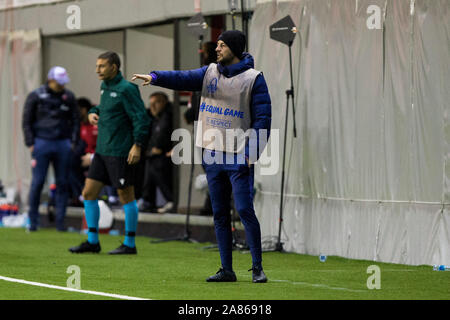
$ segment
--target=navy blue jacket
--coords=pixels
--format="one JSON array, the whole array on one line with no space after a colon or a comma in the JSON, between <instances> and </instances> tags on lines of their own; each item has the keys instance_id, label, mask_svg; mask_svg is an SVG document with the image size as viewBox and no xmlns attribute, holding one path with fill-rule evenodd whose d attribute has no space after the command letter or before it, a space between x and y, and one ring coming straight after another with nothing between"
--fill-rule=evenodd
<instances>
[{"instance_id":1,"label":"navy blue jacket","mask_svg":"<svg viewBox=\"0 0 450 320\"><path fill-rule=\"evenodd\" d=\"M251 128L256 129L258 140L257 146L259 146L260 129L267 129L267 141L270 135L271 119L271 101L266 82L262 74L257 76L253 86L250 106L251 114ZM208 65L198 69L182 71L151 71L155 76L151 84L175 90L188 91L201 91L205 74L208 67ZM219 72L226 77L230 78L254 67L254 58L248 53L244 53L240 62L232 65L226 66L218 65ZM247 157L249 156L249 147L247 144L245 152ZM258 159L263 150L257 150Z\"/></svg>"},{"instance_id":2,"label":"navy blue jacket","mask_svg":"<svg viewBox=\"0 0 450 320\"><path fill-rule=\"evenodd\" d=\"M70 139L73 144L76 144L79 138L80 117L74 94L70 91L66 89L59 93L54 92L47 85L43 85L30 93L26 100L23 112L22 123L25 143L28 147L34 145L34 138L39 138L52 140L61 139Z\"/></svg>"}]
</instances>

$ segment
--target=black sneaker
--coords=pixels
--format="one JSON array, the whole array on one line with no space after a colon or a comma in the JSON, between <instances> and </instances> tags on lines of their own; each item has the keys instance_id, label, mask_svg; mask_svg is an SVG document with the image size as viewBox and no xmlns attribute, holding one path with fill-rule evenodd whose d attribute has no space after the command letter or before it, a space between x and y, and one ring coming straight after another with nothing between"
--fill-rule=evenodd
<instances>
[{"instance_id":1,"label":"black sneaker","mask_svg":"<svg viewBox=\"0 0 450 320\"><path fill-rule=\"evenodd\" d=\"M222 268L220 268L218 272L214 275L206 279L207 282L235 282L237 281L235 273L233 271L229 271Z\"/></svg>"},{"instance_id":2,"label":"black sneaker","mask_svg":"<svg viewBox=\"0 0 450 320\"><path fill-rule=\"evenodd\" d=\"M98 253L101 251L101 248L99 243L95 244L92 244L87 241L85 241L78 246L70 248L69 249L70 252L75 253L83 253L87 252Z\"/></svg>"},{"instance_id":3,"label":"black sneaker","mask_svg":"<svg viewBox=\"0 0 450 320\"><path fill-rule=\"evenodd\" d=\"M249 271L253 271L252 274L252 279L253 283L266 283L268 279L262 269L263 268L252 267L254 268L247 270Z\"/></svg>"},{"instance_id":4,"label":"black sneaker","mask_svg":"<svg viewBox=\"0 0 450 320\"><path fill-rule=\"evenodd\" d=\"M131 248L123 244L121 244L118 248L109 252L109 254L137 254L137 250L136 247Z\"/></svg>"}]
</instances>

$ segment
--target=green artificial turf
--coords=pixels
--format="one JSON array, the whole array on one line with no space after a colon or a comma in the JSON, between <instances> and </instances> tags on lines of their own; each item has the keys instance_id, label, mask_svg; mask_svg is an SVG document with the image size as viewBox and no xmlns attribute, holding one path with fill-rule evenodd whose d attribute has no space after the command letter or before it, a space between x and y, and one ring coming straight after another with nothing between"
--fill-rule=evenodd
<instances>
[{"instance_id":1,"label":"green artificial turf","mask_svg":"<svg viewBox=\"0 0 450 320\"><path fill-rule=\"evenodd\" d=\"M136 237L138 256L111 256L106 253L119 246L123 236L100 235L101 254L73 254L68 251L69 247L77 245L86 239L85 235L74 233L62 233L47 229L27 234L24 229L0 228L0 276L66 287L68 277L67 268L72 265L79 266L81 273L81 289L151 299L186 300L200 299L225 300L312 299L450 299L450 272L436 272L429 266L409 266L330 257L323 264L317 257L290 253L268 252L263 254L263 265L270 282L263 284L251 283L251 257L249 253L233 252L233 265L239 281L233 283L207 283L205 279L216 272L220 265L218 250L205 250L206 243L190 243L177 241L154 244L146 237ZM0 299L113 299L106 297L39 287L0 280ZM381 289L368 290L367 285L368 274L366 268L376 264L381 270Z\"/></svg>"}]
</instances>

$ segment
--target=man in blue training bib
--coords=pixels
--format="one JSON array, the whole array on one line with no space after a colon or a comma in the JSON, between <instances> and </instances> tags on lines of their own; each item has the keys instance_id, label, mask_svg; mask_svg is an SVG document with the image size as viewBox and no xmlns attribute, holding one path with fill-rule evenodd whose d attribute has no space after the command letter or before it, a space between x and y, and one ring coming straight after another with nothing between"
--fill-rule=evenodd
<instances>
[{"instance_id":1,"label":"man in blue training bib","mask_svg":"<svg viewBox=\"0 0 450 320\"><path fill-rule=\"evenodd\" d=\"M153 71L149 75L135 74L131 80L144 79L143 85L151 84L175 90L201 91L201 99L195 144L203 149L203 165L206 172L213 210L215 228L222 266L217 273L205 280L209 282L235 282L236 276L232 266L232 239L230 205L231 192L233 192L236 208L244 225L247 240L252 256L252 278L255 283L267 282L267 278L263 271L262 262L261 234L260 226L253 207L254 164L266 145L258 143L264 133L268 136L271 124L271 102L267 86L262 73L254 69L254 61L252 56L244 51L246 41L245 36L240 30L225 31L218 39L217 48L217 63L212 63L199 69L184 71ZM247 131L255 132L249 138ZM231 132L232 139L228 139Z\"/></svg>"}]
</instances>

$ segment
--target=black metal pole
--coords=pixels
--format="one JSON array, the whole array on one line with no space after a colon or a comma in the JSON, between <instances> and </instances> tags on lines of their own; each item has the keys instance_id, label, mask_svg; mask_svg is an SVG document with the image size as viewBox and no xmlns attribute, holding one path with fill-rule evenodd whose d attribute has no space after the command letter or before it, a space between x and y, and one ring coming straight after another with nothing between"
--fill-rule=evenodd
<instances>
[{"instance_id":1,"label":"black metal pole","mask_svg":"<svg viewBox=\"0 0 450 320\"><path fill-rule=\"evenodd\" d=\"M191 208L192 188L193 177L195 166L194 162L195 142L195 136L192 142L191 157L191 161L190 174L188 190L187 212L186 213L185 232L183 237L179 237L152 241L154 243L166 242L173 241L186 241L197 242L190 238L191 234L190 227L189 229L190 221ZM204 65L203 64L202 53L203 35L200 35L198 40L199 44L199 52L200 66ZM198 106L193 106L196 107Z\"/></svg>"},{"instance_id":2,"label":"black metal pole","mask_svg":"<svg viewBox=\"0 0 450 320\"><path fill-rule=\"evenodd\" d=\"M246 47L248 51L248 19L247 14L245 10L244 4L244 0L241 0L241 10L242 28L242 32L245 34L246 38Z\"/></svg>"},{"instance_id":3,"label":"black metal pole","mask_svg":"<svg viewBox=\"0 0 450 320\"><path fill-rule=\"evenodd\" d=\"M189 227L189 220L191 212L192 185L195 166L194 162L195 142L195 138L194 136L192 141L191 158L191 165L190 172L188 196L187 211L186 215L185 232L185 239L189 239L191 233ZM202 51L203 39L204 39L203 35L199 35L199 41L198 39L199 47L199 57L200 67L204 66L203 65L203 56ZM192 107L196 107L198 106L194 106Z\"/></svg>"},{"instance_id":4,"label":"black metal pole","mask_svg":"<svg viewBox=\"0 0 450 320\"><path fill-rule=\"evenodd\" d=\"M289 44L289 52L290 74L291 85L290 89L286 91L286 112L285 116L284 137L283 155L281 187L280 200L279 227L277 243L274 251L283 251L283 244L281 241L281 237L283 218L283 205L284 197L285 175L286 147L287 141L288 113L289 115L289 100L292 99L293 117L294 115L293 123L294 137L296 137L295 112L294 99L293 71L292 70L292 54L291 52L292 40Z\"/></svg>"},{"instance_id":5,"label":"black metal pole","mask_svg":"<svg viewBox=\"0 0 450 320\"><path fill-rule=\"evenodd\" d=\"M277 242L275 249L275 251L282 251L283 249L283 244L281 241L281 236L283 217L283 204L284 196L285 174L285 167L286 149L287 135L288 117L290 90L286 90L286 111L285 118L284 135L283 158L282 167L281 190L280 197L280 201L279 224L279 228Z\"/></svg>"},{"instance_id":6,"label":"black metal pole","mask_svg":"<svg viewBox=\"0 0 450 320\"><path fill-rule=\"evenodd\" d=\"M245 1L241 0L241 20L242 26L242 30L245 34L245 28L244 26L245 22L245 18L244 14L245 16L244 2Z\"/></svg>"},{"instance_id":7,"label":"black metal pole","mask_svg":"<svg viewBox=\"0 0 450 320\"><path fill-rule=\"evenodd\" d=\"M192 188L192 184L194 169L194 153L195 143L193 143L193 146L191 152L191 162L190 175L189 184L187 209L186 216L185 231L185 235L184 239L188 240L190 237L189 220L191 212L191 206Z\"/></svg>"},{"instance_id":8,"label":"black metal pole","mask_svg":"<svg viewBox=\"0 0 450 320\"><path fill-rule=\"evenodd\" d=\"M232 10L231 13L232 26L232 30L235 30L236 29L235 24L235 10Z\"/></svg>"},{"instance_id":9,"label":"black metal pole","mask_svg":"<svg viewBox=\"0 0 450 320\"><path fill-rule=\"evenodd\" d=\"M291 49L293 42L289 42L289 52L290 72L290 76L291 86L290 93L292 100L293 120L293 125L294 137L297 137L296 123L295 114L294 92L293 73L292 60L292 56Z\"/></svg>"}]
</instances>

